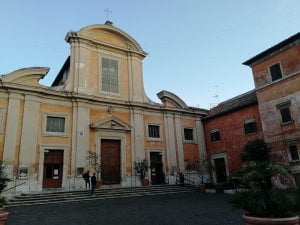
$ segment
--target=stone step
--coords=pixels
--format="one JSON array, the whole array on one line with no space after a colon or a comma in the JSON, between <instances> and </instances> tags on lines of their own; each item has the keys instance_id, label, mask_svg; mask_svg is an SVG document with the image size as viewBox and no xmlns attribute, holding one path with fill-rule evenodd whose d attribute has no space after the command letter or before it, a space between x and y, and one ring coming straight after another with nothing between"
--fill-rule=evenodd
<instances>
[{"instance_id":1,"label":"stone step","mask_svg":"<svg viewBox=\"0 0 300 225\"><path fill-rule=\"evenodd\" d=\"M157 187L156 186L142 187L122 188L115 188L105 189L95 190L95 192L100 194L115 193L132 192L145 191L149 191L153 190L155 191L159 190L180 189L187 188L191 188L191 186L187 186L183 187L178 185L163 185L165 186L161 186ZM40 193L28 194L16 195L14 199L34 198L44 198L60 196L69 196L80 195L84 195L88 194L88 190L82 190L80 191L72 191L64 192Z\"/></svg>"},{"instance_id":2,"label":"stone step","mask_svg":"<svg viewBox=\"0 0 300 225\"><path fill-rule=\"evenodd\" d=\"M49 195L49 193L43 195L39 194L37 195L39 196L31 197L37 194L28 194L24 196L18 196L10 200L9 207L14 207L30 205L35 205L57 203L69 202L84 201L97 200L102 199L117 198L132 197L139 196L156 195L177 193L190 192L196 191L194 190L196 189L190 186L186 187L182 187L177 185L164 185L165 188L161 187L157 188L153 188L153 186L146 187L140 188L124 188L110 189L98 190L95 192L95 196L90 196L89 193L81 191L67 192L60 192L59 195Z\"/></svg>"},{"instance_id":3,"label":"stone step","mask_svg":"<svg viewBox=\"0 0 300 225\"><path fill-rule=\"evenodd\" d=\"M183 188L182 186L178 185L154 185L156 186L138 187L130 187L110 188L104 188L106 189L95 190L95 192L104 193L118 192L135 191L151 190L155 190L164 189L162 190L170 189ZM73 195L86 194L87 192L87 190L72 191L57 191L53 190L52 192L40 192L38 193L22 194L14 197L17 198L36 197L54 196L65 195ZM191 187L190 185L186 185L185 188L187 188Z\"/></svg>"},{"instance_id":4,"label":"stone step","mask_svg":"<svg viewBox=\"0 0 300 225\"><path fill-rule=\"evenodd\" d=\"M14 198L9 201L11 202L15 202L41 200L54 199L58 199L62 198L64 199L78 197L87 197L91 195L88 193L90 192L87 191L78 193L77 192L64 194L48 195L30 196L32 195L21 196L17 196ZM134 190L136 189L130 190L117 190L111 189L113 190L102 192L104 191L96 191L95 194L99 196L112 195L126 194L135 193L144 193L151 192L155 193L158 192L175 191L179 190L180 191L190 190L192 188L188 187L174 188L167 187L164 189L146 189Z\"/></svg>"}]
</instances>

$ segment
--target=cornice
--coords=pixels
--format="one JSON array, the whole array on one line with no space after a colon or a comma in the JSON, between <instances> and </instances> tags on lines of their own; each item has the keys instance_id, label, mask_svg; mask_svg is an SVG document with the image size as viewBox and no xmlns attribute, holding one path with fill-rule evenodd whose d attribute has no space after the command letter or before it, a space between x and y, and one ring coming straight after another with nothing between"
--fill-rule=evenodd
<instances>
[{"instance_id":1,"label":"cornice","mask_svg":"<svg viewBox=\"0 0 300 225\"><path fill-rule=\"evenodd\" d=\"M162 104L154 104L156 105L151 104L134 102L119 100L111 99L107 99L102 97L89 95L78 93L62 91L57 91L50 89L52 88L37 87L22 85L10 83L2 82L0 85L0 91L4 91L6 93L15 93L25 95L30 95L37 96L41 98L46 98L71 102L79 102L91 104L103 105L103 104L121 107L127 108L131 108L135 110L140 110L145 111L145 110L164 113L170 113L184 115L196 116L203 117L207 114L206 111L191 109L187 108L188 109L165 108Z\"/></svg>"},{"instance_id":2,"label":"cornice","mask_svg":"<svg viewBox=\"0 0 300 225\"><path fill-rule=\"evenodd\" d=\"M82 42L94 48L98 48L100 46L120 51L127 53L129 52L130 53L138 56L142 58L144 58L148 55L147 54L146 52L140 52L133 49L129 47L127 48L122 47L97 40L94 40L88 37L86 37L83 35L76 33L76 36L74 33L76 32L70 32L67 34L66 41L68 42L72 45L74 43L82 43Z\"/></svg>"},{"instance_id":3,"label":"cornice","mask_svg":"<svg viewBox=\"0 0 300 225\"><path fill-rule=\"evenodd\" d=\"M270 83L264 85L257 88L256 87L256 91L262 91L267 88L274 86L275 86L279 83L284 82L289 79L298 75L299 77L300 75L300 70L298 71L297 71L291 74L285 76L280 79L277 80Z\"/></svg>"}]
</instances>

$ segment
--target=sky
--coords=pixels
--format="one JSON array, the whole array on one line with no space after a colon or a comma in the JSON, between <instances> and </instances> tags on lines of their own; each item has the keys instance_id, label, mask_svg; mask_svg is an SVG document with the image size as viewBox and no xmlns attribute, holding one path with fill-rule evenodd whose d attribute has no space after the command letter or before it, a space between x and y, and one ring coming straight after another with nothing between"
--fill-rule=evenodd
<instances>
[{"instance_id":1,"label":"sky","mask_svg":"<svg viewBox=\"0 0 300 225\"><path fill-rule=\"evenodd\" d=\"M149 55L143 61L144 86L147 96L155 102L160 102L156 95L161 89L171 91L185 101L187 105L209 109L211 106L253 89L254 85L250 67L242 65L243 62L270 47L300 31L300 0L176 0L169 1L165 0L88 0L84 1L80 0L2 0L0 6L0 74L5 74L24 67L41 66L50 67L49 74L40 82L45 85L50 86L70 52L70 45L63 40L68 31L77 31L85 26L93 24L103 24L108 19L104 9L109 8L112 13L109 18L115 26L121 29L133 37Z\"/></svg>"}]
</instances>

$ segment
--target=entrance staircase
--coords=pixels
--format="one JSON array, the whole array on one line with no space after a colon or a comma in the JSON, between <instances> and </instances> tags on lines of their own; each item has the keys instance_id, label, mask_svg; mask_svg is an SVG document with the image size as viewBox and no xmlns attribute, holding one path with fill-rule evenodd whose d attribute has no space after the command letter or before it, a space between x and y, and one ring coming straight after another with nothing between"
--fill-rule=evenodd
<instances>
[{"instance_id":1,"label":"entrance staircase","mask_svg":"<svg viewBox=\"0 0 300 225\"><path fill-rule=\"evenodd\" d=\"M109 188L105 189L95 190L95 196L90 196L89 191L74 191L58 192L54 192L27 194L23 194L18 196L14 196L9 202L9 207L15 207L31 205L38 205L58 203L71 202L85 201L105 199L109 199L131 197L157 195L167 194L180 193L191 192L196 191L195 187L188 185L183 186L179 185L152 185L154 186L140 187L114 188Z\"/></svg>"}]
</instances>

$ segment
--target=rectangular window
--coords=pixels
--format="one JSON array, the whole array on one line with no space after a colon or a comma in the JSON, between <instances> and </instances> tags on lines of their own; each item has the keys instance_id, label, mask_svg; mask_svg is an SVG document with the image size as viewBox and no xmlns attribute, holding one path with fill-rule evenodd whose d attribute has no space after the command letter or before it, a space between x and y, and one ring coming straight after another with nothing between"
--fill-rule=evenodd
<instances>
[{"instance_id":1,"label":"rectangular window","mask_svg":"<svg viewBox=\"0 0 300 225\"><path fill-rule=\"evenodd\" d=\"M119 92L118 83L118 61L111 59L106 58L102 58L102 91L110 92L114 93L118 93Z\"/></svg>"},{"instance_id":2,"label":"rectangular window","mask_svg":"<svg viewBox=\"0 0 300 225\"><path fill-rule=\"evenodd\" d=\"M194 129L190 128L184 128L184 140L191 141L195 140L194 139Z\"/></svg>"},{"instance_id":3,"label":"rectangular window","mask_svg":"<svg viewBox=\"0 0 300 225\"><path fill-rule=\"evenodd\" d=\"M148 136L151 138L160 138L160 126L158 125L148 125Z\"/></svg>"},{"instance_id":4,"label":"rectangular window","mask_svg":"<svg viewBox=\"0 0 300 225\"><path fill-rule=\"evenodd\" d=\"M291 122L292 121L292 117L291 116L289 107L287 106L288 107L281 108L280 111L282 122L283 123Z\"/></svg>"},{"instance_id":5,"label":"rectangular window","mask_svg":"<svg viewBox=\"0 0 300 225\"><path fill-rule=\"evenodd\" d=\"M47 115L46 128L46 132L53 133L65 133L65 117L48 116Z\"/></svg>"},{"instance_id":6,"label":"rectangular window","mask_svg":"<svg viewBox=\"0 0 300 225\"><path fill-rule=\"evenodd\" d=\"M281 70L280 65L281 64L277 63L269 67L270 72L272 80L273 81L277 80L282 78L282 74Z\"/></svg>"},{"instance_id":7,"label":"rectangular window","mask_svg":"<svg viewBox=\"0 0 300 225\"><path fill-rule=\"evenodd\" d=\"M245 134L252 134L257 132L255 120L254 122L254 119L247 119L249 120L245 120L244 125Z\"/></svg>"},{"instance_id":8,"label":"rectangular window","mask_svg":"<svg viewBox=\"0 0 300 225\"><path fill-rule=\"evenodd\" d=\"M297 160L299 160L299 156L297 146L295 145L291 146L289 146L289 151L290 157L292 161Z\"/></svg>"},{"instance_id":9,"label":"rectangular window","mask_svg":"<svg viewBox=\"0 0 300 225\"><path fill-rule=\"evenodd\" d=\"M220 133L218 129L213 129L211 132L211 142L216 142L220 141Z\"/></svg>"}]
</instances>

